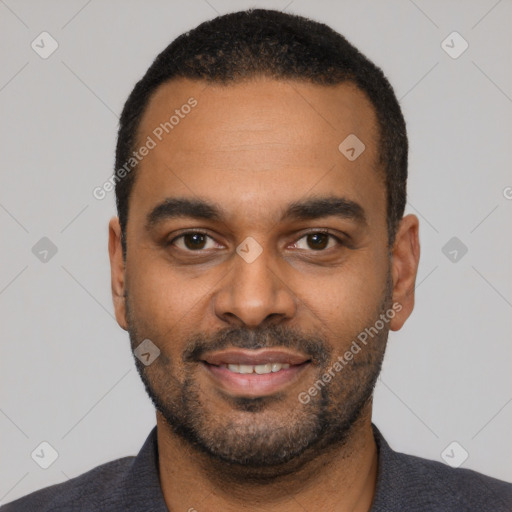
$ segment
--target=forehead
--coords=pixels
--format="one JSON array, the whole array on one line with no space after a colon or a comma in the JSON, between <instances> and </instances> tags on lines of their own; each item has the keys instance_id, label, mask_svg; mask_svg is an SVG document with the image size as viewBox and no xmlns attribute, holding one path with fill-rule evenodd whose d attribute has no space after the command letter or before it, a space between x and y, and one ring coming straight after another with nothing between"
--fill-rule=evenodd
<instances>
[{"instance_id":1,"label":"forehead","mask_svg":"<svg viewBox=\"0 0 512 512\"><path fill-rule=\"evenodd\" d=\"M225 85L180 79L163 84L151 97L140 124L138 134L138 147L150 142L154 146L139 163L130 206L146 209L167 197L180 196L200 197L236 207L243 206L248 214L252 211L256 217L271 213L273 208L309 194L337 193L356 201L379 204L385 195L377 160L378 129L373 107L363 92L349 82L333 86L316 85L303 82L259 78L247 82ZM351 161L338 148L348 138L354 135L366 147L357 159Z\"/></svg>"}]
</instances>

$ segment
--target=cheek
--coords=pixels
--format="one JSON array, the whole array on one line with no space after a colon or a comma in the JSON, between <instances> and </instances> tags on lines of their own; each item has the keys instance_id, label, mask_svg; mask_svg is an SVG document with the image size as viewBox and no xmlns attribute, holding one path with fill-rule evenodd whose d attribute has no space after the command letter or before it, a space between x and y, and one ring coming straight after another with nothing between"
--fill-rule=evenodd
<instances>
[{"instance_id":1,"label":"cheek","mask_svg":"<svg viewBox=\"0 0 512 512\"><path fill-rule=\"evenodd\" d=\"M315 321L325 325L328 337L338 336L344 339L360 331L376 314L382 301L386 283L386 270L367 250L367 254L360 254L349 261L341 267L337 268L324 277L311 279L305 278L302 287L303 300L314 312L316 317Z\"/></svg>"},{"instance_id":2,"label":"cheek","mask_svg":"<svg viewBox=\"0 0 512 512\"><path fill-rule=\"evenodd\" d=\"M163 269L160 263L145 255L131 254L127 262L127 287L129 295L131 315L136 319L138 325L143 326L155 332L162 332L170 327L176 318L180 318L186 305L184 300L180 300L180 289L182 285L178 279L173 279L173 275L167 270Z\"/></svg>"},{"instance_id":3,"label":"cheek","mask_svg":"<svg viewBox=\"0 0 512 512\"><path fill-rule=\"evenodd\" d=\"M163 258L153 256L150 251L144 254L141 250L140 254L134 255L127 265L127 286L129 295L131 314L139 329L144 331L148 337L164 338L160 341L167 343L170 338L174 340L185 337L190 333L195 334L203 319L208 302L208 295L215 283L214 275L210 272L203 273L203 278L192 278L190 273L173 267Z\"/></svg>"}]
</instances>

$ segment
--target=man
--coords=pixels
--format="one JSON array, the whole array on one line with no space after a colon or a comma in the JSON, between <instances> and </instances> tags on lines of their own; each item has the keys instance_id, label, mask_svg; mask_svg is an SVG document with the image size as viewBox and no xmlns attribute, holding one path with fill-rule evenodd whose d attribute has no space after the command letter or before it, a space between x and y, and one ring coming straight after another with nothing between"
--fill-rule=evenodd
<instances>
[{"instance_id":1,"label":"man","mask_svg":"<svg viewBox=\"0 0 512 512\"><path fill-rule=\"evenodd\" d=\"M109 221L109 249L116 320L129 334L137 368L157 411L157 424L136 458L128 457L102 465L72 480L35 492L2 508L6 511L239 511L512 511L512 485L477 473L394 452L371 421L372 394L381 367L389 330L399 330L413 310L415 281L419 258L418 219L413 215L403 216L406 197L407 145L405 123L395 95L383 73L337 33L321 24L275 11L255 10L221 16L179 37L159 55L127 100L121 117L114 177L119 217Z\"/></svg>"}]
</instances>

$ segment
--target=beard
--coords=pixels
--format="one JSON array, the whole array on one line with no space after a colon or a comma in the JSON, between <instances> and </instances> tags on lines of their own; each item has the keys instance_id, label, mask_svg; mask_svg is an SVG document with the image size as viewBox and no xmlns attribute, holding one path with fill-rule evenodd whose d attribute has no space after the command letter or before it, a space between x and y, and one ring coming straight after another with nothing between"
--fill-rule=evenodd
<instances>
[{"instance_id":1,"label":"beard","mask_svg":"<svg viewBox=\"0 0 512 512\"><path fill-rule=\"evenodd\" d=\"M186 340L180 361L173 361L166 349L170 344L169 333L157 333L136 316L129 304L129 293L125 295L128 330L133 351L143 339L148 338L161 349L160 356L147 367L135 357L136 367L152 402L175 434L195 449L206 455L208 459L234 475L250 474L253 479L266 479L288 474L336 446L340 447L346 444L355 427L371 409L373 391L381 369L389 330L387 323L368 341L340 371L332 372L333 365L348 349L359 333L376 324L391 307L392 281L388 272L387 284L378 308L351 337L341 338L334 333L327 337L314 332L306 333L278 324L253 329L243 328L228 328L211 335L199 334ZM309 356L315 372L315 380L305 383L301 391L306 392L330 370L334 377L317 388L318 392L305 403L295 394L288 391L260 397L234 397L220 391L208 391L215 394L215 400L208 399L197 380L197 368L205 351L216 351L231 347L250 349L277 347L288 347ZM223 400L223 410L228 406L229 414L223 415L214 404L216 400Z\"/></svg>"}]
</instances>

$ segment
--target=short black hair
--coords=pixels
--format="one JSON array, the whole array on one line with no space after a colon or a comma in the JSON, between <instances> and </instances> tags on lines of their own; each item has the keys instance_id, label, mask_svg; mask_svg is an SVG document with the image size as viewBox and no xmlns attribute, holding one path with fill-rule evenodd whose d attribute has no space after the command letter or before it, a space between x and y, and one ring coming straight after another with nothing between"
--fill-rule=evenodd
<instances>
[{"instance_id":1,"label":"short black hair","mask_svg":"<svg viewBox=\"0 0 512 512\"><path fill-rule=\"evenodd\" d=\"M344 37L326 25L304 17L273 10L251 9L220 16L203 23L178 37L157 56L141 80L136 83L125 104L120 119L116 152L115 169L121 169L130 159L137 143L137 135L141 119L152 95L158 87L172 79L183 78L214 83L229 84L259 76L280 80L298 80L323 85L334 85L350 81L366 94L375 109L379 132L379 164L383 170L386 189L388 239L389 247L393 245L398 224L403 216L406 200L408 144L405 123L397 98L383 71L367 58ZM116 200L122 235L123 253L126 257L126 231L129 199L136 175L136 167L130 172L124 172L121 179L116 179Z\"/></svg>"}]
</instances>

